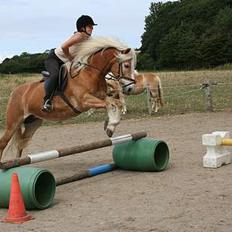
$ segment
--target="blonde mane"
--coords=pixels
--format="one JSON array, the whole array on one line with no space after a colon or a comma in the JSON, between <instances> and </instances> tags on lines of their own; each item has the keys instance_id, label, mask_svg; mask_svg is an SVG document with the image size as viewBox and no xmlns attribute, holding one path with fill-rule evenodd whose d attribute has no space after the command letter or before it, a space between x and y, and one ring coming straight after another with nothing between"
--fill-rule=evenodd
<instances>
[{"instance_id":1,"label":"blonde mane","mask_svg":"<svg viewBox=\"0 0 232 232\"><path fill-rule=\"evenodd\" d=\"M73 52L75 56L73 63L74 66L80 66L80 63L84 63L82 64L88 63L88 60L90 56L99 51L102 50L103 53L105 49L112 47L115 48L120 51L122 51L128 48L127 46L122 43L118 40L110 38L100 37L90 37L90 38L83 42L75 45L73 47ZM122 54L120 53L116 56L119 58L120 62L122 62L126 60L133 59L135 65L136 61L136 55L134 49L130 49L132 50L127 54Z\"/></svg>"}]
</instances>

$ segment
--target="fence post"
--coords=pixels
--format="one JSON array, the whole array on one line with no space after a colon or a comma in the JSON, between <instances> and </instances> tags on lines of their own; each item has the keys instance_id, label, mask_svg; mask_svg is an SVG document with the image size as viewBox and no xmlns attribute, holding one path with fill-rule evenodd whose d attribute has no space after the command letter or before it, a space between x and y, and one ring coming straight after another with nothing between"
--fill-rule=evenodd
<instances>
[{"instance_id":1,"label":"fence post","mask_svg":"<svg viewBox=\"0 0 232 232\"><path fill-rule=\"evenodd\" d=\"M212 90L211 86L214 85L218 84L216 83L206 82L208 83L203 83L201 88L205 90L206 100L207 110L211 112L213 112L213 107L212 94Z\"/></svg>"},{"instance_id":2,"label":"fence post","mask_svg":"<svg viewBox=\"0 0 232 232\"><path fill-rule=\"evenodd\" d=\"M150 116L152 113L151 98L150 89L148 83L146 86L147 100L148 112Z\"/></svg>"}]
</instances>

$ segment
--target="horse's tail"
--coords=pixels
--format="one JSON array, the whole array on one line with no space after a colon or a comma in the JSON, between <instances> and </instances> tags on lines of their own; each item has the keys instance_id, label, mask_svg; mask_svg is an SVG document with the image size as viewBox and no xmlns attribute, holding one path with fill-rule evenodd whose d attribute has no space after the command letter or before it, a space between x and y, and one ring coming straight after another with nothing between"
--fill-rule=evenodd
<instances>
[{"instance_id":1,"label":"horse's tail","mask_svg":"<svg viewBox=\"0 0 232 232\"><path fill-rule=\"evenodd\" d=\"M164 105L163 94L162 86L160 78L155 74L153 73L154 82L158 85L156 86L155 84L156 88L155 86L154 89L150 89L150 93L152 97L156 99L157 103L161 106L163 106Z\"/></svg>"},{"instance_id":2,"label":"horse's tail","mask_svg":"<svg viewBox=\"0 0 232 232\"><path fill-rule=\"evenodd\" d=\"M18 148L20 145L20 143L22 139L22 129L20 124L15 131L15 132L12 137L8 145L7 150L7 151L11 151L12 153L13 149L18 149Z\"/></svg>"},{"instance_id":3,"label":"horse's tail","mask_svg":"<svg viewBox=\"0 0 232 232\"><path fill-rule=\"evenodd\" d=\"M156 76L158 83L158 101L162 107L164 105L163 94L162 86L161 81L159 77L159 76L156 75Z\"/></svg>"}]
</instances>

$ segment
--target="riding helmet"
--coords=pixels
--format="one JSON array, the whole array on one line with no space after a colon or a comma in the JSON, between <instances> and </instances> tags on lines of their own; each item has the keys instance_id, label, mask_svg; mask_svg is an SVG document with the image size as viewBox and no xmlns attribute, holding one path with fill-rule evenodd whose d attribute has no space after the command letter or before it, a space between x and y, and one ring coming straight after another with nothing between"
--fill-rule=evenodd
<instances>
[{"instance_id":1,"label":"riding helmet","mask_svg":"<svg viewBox=\"0 0 232 232\"><path fill-rule=\"evenodd\" d=\"M98 24L95 24L93 20L90 16L86 15L83 15L77 19L76 24L77 31L78 31L82 30L80 29L89 25L93 25L94 26Z\"/></svg>"}]
</instances>

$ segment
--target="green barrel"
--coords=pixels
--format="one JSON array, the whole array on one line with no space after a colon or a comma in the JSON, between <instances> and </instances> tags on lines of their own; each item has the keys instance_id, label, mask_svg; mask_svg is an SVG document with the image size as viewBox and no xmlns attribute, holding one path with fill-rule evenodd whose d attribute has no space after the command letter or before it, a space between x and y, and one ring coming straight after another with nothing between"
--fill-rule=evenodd
<instances>
[{"instance_id":1,"label":"green barrel","mask_svg":"<svg viewBox=\"0 0 232 232\"><path fill-rule=\"evenodd\" d=\"M24 201L25 207L27 209L43 209L47 208L52 204L55 193L56 186L55 179L51 172L45 169L38 168L32 167L19 167L6 170L0 170L0 207L8 208L9 204L11 184L11 177L13 173L17 173L19 180L20 186Z\"/></svg>"},{"instance_id":2,"label":"green barrel","mask_svg":"<svg viewBox=\"0 0 232 232\"><path fill-rule=\"evenodd\" d=\"M127 170L142 171L163 171L167 167L169 160L169 150L167 144L163 141L157 140L150 138L144 138L134 141L133 140L125 143L120 144L116 144L113 149L113 159L115 163L119 168Z\"/></svg>"}]
</instances>

